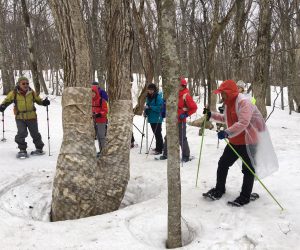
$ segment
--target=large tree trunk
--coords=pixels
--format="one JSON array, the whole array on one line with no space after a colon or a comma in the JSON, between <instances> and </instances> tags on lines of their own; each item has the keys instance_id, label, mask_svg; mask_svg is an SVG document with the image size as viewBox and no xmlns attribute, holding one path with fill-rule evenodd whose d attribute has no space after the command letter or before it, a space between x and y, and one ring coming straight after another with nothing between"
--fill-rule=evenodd
<instances>
[{"instance_id":1,"label":"large tree trunk","mask_svg":"<svg viewBox=\"0 0 300 250\"><path fill-rule=\"evenodd\" d=\"M27 44L29 54L30 56L29 60L32 74L33 78L33 82L35 89L36 92L39 96L40 90L40 85L39 80L37 63L34 46L33 42L33 38L28 11L26 4L26 0L21 0L22 5L23 17L26 29L26 34L27 40L28 46Z\"/></svg>"},{"instance_id":2,"label":"large tree trunk","mask_svg":"<svg viewBox=\"0 0 300 250\"><path fill-rule=\"evenodd\" d=\"M53 185L51 217L52 221L82 218L91 215L91 212L95 205L95 186L97 173L96 164L96 151L94 143L94 130L91 117L91 92L90 88L86 88L92 80L91 63L86 31L82 15L80 9L80 0L49 0L51 8L59 34L64 66L64 76L65 88L62 99L64 136L57 163L57 167Z\"/></svg>"},{"instance_id":3,"label":"large tree trunk","mask_svg":"<svg viewBox=\"0 0 300 250\"><path fill-rule=\"evenodd\" d=\"M9 93L14 87L14 80L12 72L9 67L7 61L9 57L8 52L7 54L7 49L5 41L5 19L6 13L4 9L4 7L0 1L0 65L2 80L3 90L3 94L5 95Z\"/></svg>"},{"instance_id":4,"label":"large tree trunk","mask_svg":"<svg viewBox=\"0 0 300 250\"><path fill-rule=\"evenodd\" d=\"M159 41L161 48L162 80L163 84L164 94L167 100L167 111L168 115L166 121L166 126L168 146L168 161L167 165L168 183L168 234L167 247L170 248L182 247L181 224L181 188L179 154L179 139L177 118L178 96L178 91L179 81L178 83L179 67L178 60L175 41L176 41L175 22L176 18L175 13L175 2L171 0L165 0L158 4L158 9L161 27L159 27Z\"/></svg>"},{"instance_id":5,"label":"large tree trunk","mask_svg":"<svg viewBox=\"0 0 300 250\"><path fill-rule=\"evenodd\" d=\"M256 99L256 104L261 113L262 113L263 117L267 117L266 102L266 92L268 84L269 78L270 57L271 29L271 20L272 10L270 0L262 0L258 3L260 4L259 25L257 40L257 44L256 53L254 75L253 90L254 96Z\"/></svg>"},{"instance_id":6,"label":"large tree trunk","mask_svg":"<svg viewBox=\"0 0 300 250\"><path fill-rule=\"evenodd\" d=\"M101 214L113 211L118 209L124 196L130 175L129 168L130 145L132 130L132 119L133 117L132 108L130 76L131 68L131 61L133 45L133 32L131 24L131 17L130 8L131 0L105 0L106 18L106 42L110 45L107 49L107 73L109 85L108 93L110 98L110 121L108 129L107 146L102 152L100 159L97 164L99 174L96 181L96 205L93 214Z\"/></svg>"}]
</instances>

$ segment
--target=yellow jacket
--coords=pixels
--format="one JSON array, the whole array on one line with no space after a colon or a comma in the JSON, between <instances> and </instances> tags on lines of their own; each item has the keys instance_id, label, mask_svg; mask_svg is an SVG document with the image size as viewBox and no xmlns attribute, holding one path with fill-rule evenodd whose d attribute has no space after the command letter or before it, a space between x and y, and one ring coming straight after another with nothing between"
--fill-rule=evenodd
<instances>
[{"instance_id":1,"label":"yellow jacket","mask_svg":"<svg viewBox=\"0 0 300 250\"><path fill-rule=\"evenodd\" d=\"M25 95L23 95L20 93L18 88L16 87L13 91L9 92L7 96L2 103L3 104L7 106L14 102L15 106L14 107L14 112L16 116L16 119L25 120L30 120L35 119L37 118L36 109L33 103L37 103L38 105L42 105L42 100L30 87L29 89Z\"/></svg>"}]
</instances>

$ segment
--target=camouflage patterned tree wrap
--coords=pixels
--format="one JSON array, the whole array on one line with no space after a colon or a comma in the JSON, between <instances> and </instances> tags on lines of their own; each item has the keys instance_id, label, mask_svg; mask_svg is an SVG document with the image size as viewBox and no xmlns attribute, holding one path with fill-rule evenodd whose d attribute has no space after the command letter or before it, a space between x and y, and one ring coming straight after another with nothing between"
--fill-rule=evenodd
<instances>
[{"instance_id":1,"label":"camouflage patterned tree wrap","mask_svg":"<svg viewBox=\"0 0 300 250\"><path fill-rule=\"evenodd\" d=\"M130 176L129 167L130 146L132 129L132 120L133 116L131 100L115 100L110 105L110 116L107 140L107 146L102 153L102 155L97 163L98 172L99 174L96 181L96 206L93 212L93 215L101 214L114 211L118 209L124 196Z\"/></svg>"},{"instance_id":2,"label":"camouflage patterned tree wrap","mask_svg":"<svg viewBox=\"0 0 300 250\"><path fill-rule=\"evenodd\" d=\"M91 115L91 91L89 88L77 87L69 87L64 90L62 100L63 116L63 140L58 158L56 173L54 180L52 198L52 221L83 218L90 215L95 203L96 166L96 151L94 141L94 130Z\"/></svg>"}]
</instances>

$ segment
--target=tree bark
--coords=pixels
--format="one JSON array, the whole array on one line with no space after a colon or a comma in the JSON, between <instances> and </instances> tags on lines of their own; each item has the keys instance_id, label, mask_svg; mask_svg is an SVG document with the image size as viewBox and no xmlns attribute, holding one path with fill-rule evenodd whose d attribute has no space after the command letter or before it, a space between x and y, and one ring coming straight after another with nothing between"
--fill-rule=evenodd
<instances>
[{"instance_id":1,"label":"tree bark","mask_svg":"<svg viewBox=\"0 0 300 250\"><path fill-rule=\"evenodd\" d=\"M256 104L261 113L262 113L263 117L267 117L266 102L266 92L268 84L269 78L270 57L271 39L271 20L272 10L270 0L261 0L259 3L260 7L259 22L259 26L257 38L257 44L255 62L256 62L254 72L253 92L256 99Z\"/></svg>"},{"instance_id":2,"label":"tree bark","mask_svg":"<svg viewBox=\"0 0 300 250\"><path fill-rule=\"evenodd\" d=\"M133 32L131 22L131 14L130 10L131 0L105 0L106 18L106 42L110 45L107 49L107 74L109 85L108 94L110 98L110 121L108 129L107 144L97 164L99 174L96 180L96 205L92 214L101 214L113 211L118 209L124 196L129 179L130 174L129 170L130 166L129 161L131 136L132 132L132 121L133 115L132 111L131 88L130 78L133 43Z\"/></svg>"},{"instance_id":3,"label":"tree bark","mask_svg":"<svg viewBox=\"0 0 300 250\"><path fill-rule=\"evenodd\" d=\"M33 80L33 82L37 95L39 95L40 91L40 86L38 74L38 68L37 63L34 46L33 37L30 23L30 19L28 11L26 4L26 0L21 0L23 15L23 17L26 29L27 45L28 50L29 54L29 61L30 63Z\"/></svg>"},{"instance_id":4,"label":"tree bark","mask_svg":"<svg viewBox=\"0 0 300 250\"><path fill-rule=\"evenodd\" d=\"M172 0L165 0L158 4L159 19L160 17L161 19L159 30L161 33L159 36L159 41L161 48L162 81L163 83L164 95L167 101L167 111L166 126L168 146L168 161L167 165L168 185L168 232L167 247L170 248L182 247L181 224L181 188L179 154L179 139L177 118L178 96L179 84L178 80L179 72L179 67L175 41L176 41L175 22L176 17L175 12L175 2Z\"/></svg>"},{"instance_id":5,"label":"tree bark","mask_svg":"<svg viewBox=\"0 0 300 250\"><path fill-rule=\"evenodd\" d=\"M56 172L53 185L51 215L52 221L75 219L90 216L95 205L95 188L97 172L96 163L96 151L94 141L94 129L91 117L91 92L89 85L92 79L91 61L89 51L89 47L84 23L80 8L80 0L51 0L49 1L59 35L64 65L64 79L65 87L62 99L63 133L63 140L57 162Z\"/></svg>"}]
</instances>

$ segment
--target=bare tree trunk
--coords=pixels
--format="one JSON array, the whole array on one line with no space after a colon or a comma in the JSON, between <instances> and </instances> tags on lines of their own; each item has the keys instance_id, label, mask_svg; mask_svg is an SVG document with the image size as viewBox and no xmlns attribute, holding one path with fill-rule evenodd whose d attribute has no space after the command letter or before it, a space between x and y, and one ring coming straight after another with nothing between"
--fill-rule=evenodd
<instances>
[{"instance_id":1,"label":"bare tree trunk","mask_svg":"<svg viewBox=\"0 0 300 250\"><path fill-rule=\"evenodd\" d=\"M167 175L168 173L168 234L167 247L170 248L182 247L181 224L181 188L179 154L179 139L177 118L178 96L178 88L179 84L178 80L179 70L178 60L175 41L176 41L175 22L175 2L172 0L165 0L160 3L158 1L158 12L159 18L161 18L159 30L159 42L161 49L162 79L164 94L167 100L167 111L168 115L166 121L167 130L168 152Z\"/></svg>"},{"instance_id":2,"label":"bare tree trunk","mask_svg":"<svg viewBox=\"0 0 300 250\"><path fill-rule=\"evenodd\" d=\"M212 91L213 90L217 88L215 77L215 71L214 67L215 59L215 50L217 43L219 37L223 31L233 15L235 10L236 2L241 0L238 0L234 1L234 2L229 10L225 16L221 21L219 21L220 17L219 14L220 4L220 0L215 0L214 7L214 17L212 29L210 38L208 43L207 54L208 54L207 59L207 63L206 67L207 71L208 96L208 104L211 109L212 110L216 110L216 97L215 95L211 95Z\"/></svg>"},{"instance_id":3,"label":"bare tree trunk","mask_svg":"<svg viewBox=\"0 0 300 250\"><path fill-rule=\"evenodd\" d=\"M272 9L271 5L270 0L262 0L258 3L260 4L259 25L257 40L257 44L256 53L254 75L253 92L256 99L256 104L263 116L263 117L267 117L266 102L266 92L268 84L269 78L270 57L271 29L271 21Z\"/></svg>"},{"instance_id":4,"label":"bare tree trunk","mask_svg":"<svg viewBox=\"0 0 300 250\"><path fill-rule=\"evenodd\" d=\"M146 83L143 89L138 98L138 102L134 109L134 113L137 115L141 115L143 111L145 101L147 92L147 85L153 81L154 73L154 65L152 56L151 47L146 34L144 26L143 26L141 13L138 12L136 8L135 2L133 0L133 14L137 28L138 32L138 40L137 38L138 43L139 51L142 67L143 67L146 79Z\"/></svg>"},{"instance_id":5,"label":"bare tree trunk","mask_svg":"<svg viewBox=\"0 0 300 250\"><path fill-rule=\"evenodd\" d=\"M30 24L30 20L27 7L26 4L26 0L21 0L22 5L23 17L26 29L26 34L28 46L28 50L30 57L30 63L32 74L33 79L33 83L35 88L36 93L39 95L40 91L40 86L38 74L37 60L36 59L34 47L33 40L32 32Z\"/></svg>"},{"instance_id":6,"label":"bare tree trunk","mask_svg":"<svg viewBox=\"0 0 300 250\"><path fill-rule=\"evenodd\" d=\"M51 217L52 221L75 219L90 216L95 204L95 188L97 172L95 155L96 151L94 143L94 130L91 117L91 91L88 87L92 79L91 62L85 26L80 9L80 0L51 0L49 1L59 35L64 64L64 77L65 87L62 99L63 124L64 136L57 163L57 167L53 185Z\"/></svg>"},{"instance_id":7,"label":"bare tree trunk","mask_svg":"<svg viewBox=\"0 0 300 250\"><path fill-rule=\"evenodd\" d=\"M131 14L130 10L131 0L105 0L106 18L106 42L110 45L107 49L107 73L109 85L108 93L110 98L110 121L108 129L107 145L103 151L99 161L97 162L98 166L99 174L96 181L96 205L93 214L101 214L113 211L118 209L124 196L129 179L130 172L129 171L130 166L129 161L131 136L132 132L132 119L133 117L132 108L130 76L131 70L131 63L133 44L133 33L131 21Z\"/></svg>"}]
</instances>

